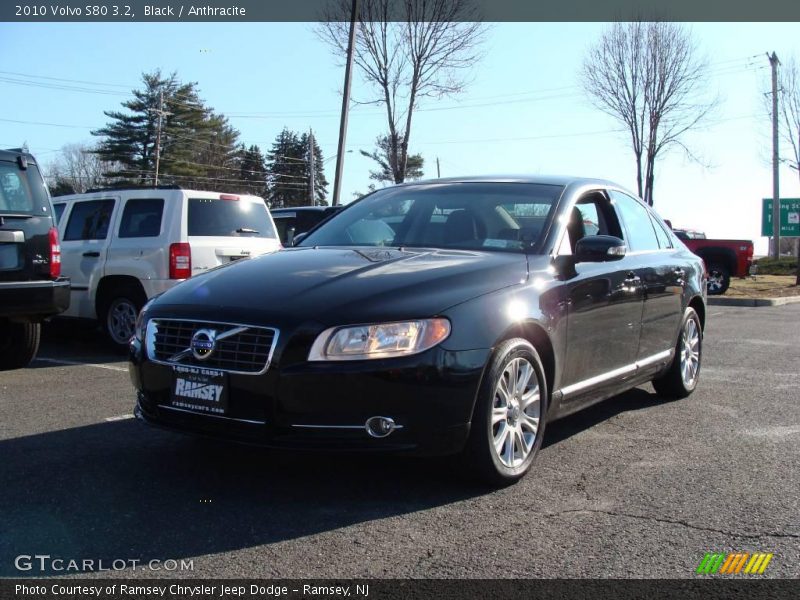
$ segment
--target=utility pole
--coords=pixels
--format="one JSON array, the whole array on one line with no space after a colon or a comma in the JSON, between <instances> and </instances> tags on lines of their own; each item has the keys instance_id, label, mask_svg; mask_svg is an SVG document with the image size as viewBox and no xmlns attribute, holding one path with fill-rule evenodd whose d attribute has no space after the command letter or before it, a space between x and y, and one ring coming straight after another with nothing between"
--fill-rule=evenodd
<instances>
[{"instance_id":1,"label":"utility pole","mask_svg":"<svg viewBox=\"0 0 800 600\"><path fill-rule=\"evenodd\" d=\"M440 167L440 163L438 155L436 159L437 171L437 178L441 178Z\"/></svg>"},{"instance_id":2,"label":"utility pole","mask_svg":"<svg viewBox=\"0 0 800 600\"><path fill-rule=\"evenodd\" d=\"M772 75L772 104L773 162L773 202L772 207L773 235L774 245L773 256L776 260L780 258L780 203L779 180L779 142L778 89L778 65L780 64L776 53L773 51L772 55L768 55L771 67Z\"/></svg>"},{"instance_id":3,"label":"utility pole","mask_svg":"<svg viewBox=\"0 0 800 600\"><path fill-rule=\"evenodd\" d=\"M345 148L346 133L348 121L351 81L351 75L355 42L356 28L358 20L359 8L359 0L352 0L351 17L347 53L341 115L338 147L332 205L337 206L340 202L340 194Z\"/></svg>"},{"instance_id":4,"label":"utility pole","mask_svg":"<svg viewBox=\"0 0 800 600\"><path fill-rule=\"evenodd\" d=\"M159 171L160 165L160 150L161 142L162 122L162 118L172 113L170 113L163 110L163 89L159 91L159 108L155 111L158 116L157 127L157 132L155 152L155 168L154 187L158 186Z\"/></svg>"},{"instance_id":5,"label":"utility pole","mask_svg":"<svg viewBox=\"0 0 800 600\"><path fill-rule=\"evenodd\" d=\"M310 206L316 206L315 189L315 163L314 140L313 130L309 129L309 158L310 180Z\"/></svg>"}]
</instances>

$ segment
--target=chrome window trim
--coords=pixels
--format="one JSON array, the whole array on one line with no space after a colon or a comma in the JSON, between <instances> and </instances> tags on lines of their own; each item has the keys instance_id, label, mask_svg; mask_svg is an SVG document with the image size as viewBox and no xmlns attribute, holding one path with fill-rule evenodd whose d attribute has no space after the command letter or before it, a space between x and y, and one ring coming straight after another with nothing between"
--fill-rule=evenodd
<instances>
[{"instance_id":1,"label":"chrome window trim","mask_svg":"<svg viewBox=\"0 0 800 600\"><path fill-rule=\"evenodd\" d=\"M180 366L198 368L204 368L210 370L219 371L231 374L255 376L266 374L272 362L280 332L277 328L261 325L255 325L244 323L236 323L217 321L211 321L199 319L192 319L161 317L152 317L147 323L145 337L145 352L148 360L154 363L171 367ZM178 362L165 361L156 358L155 347L155 324L159 321L163 321L204 324L228 327L241 327L249 329L259 329L273 331L273 338L264 367L259 372L241 371L209 366L189 365Z\"/></svg>"}]
</instances>

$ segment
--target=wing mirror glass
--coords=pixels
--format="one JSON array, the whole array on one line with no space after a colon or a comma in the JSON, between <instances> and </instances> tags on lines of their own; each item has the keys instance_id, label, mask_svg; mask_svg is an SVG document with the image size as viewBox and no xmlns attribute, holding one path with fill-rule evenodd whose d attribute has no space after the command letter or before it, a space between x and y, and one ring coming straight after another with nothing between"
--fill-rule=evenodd
<instances>
[{"instance_id":1,"label":"wing mirror glass","mask_svg":"<svg viewBox=\"0 0 800 600\"><path fill-rule=\"evenodd\" d=\"M619 260L623 258L627 252L627 248L625 242L616 236L599 235L582 237L576 244L575 253L575 262L603 262Z\"/></svg>"}]
</instances>

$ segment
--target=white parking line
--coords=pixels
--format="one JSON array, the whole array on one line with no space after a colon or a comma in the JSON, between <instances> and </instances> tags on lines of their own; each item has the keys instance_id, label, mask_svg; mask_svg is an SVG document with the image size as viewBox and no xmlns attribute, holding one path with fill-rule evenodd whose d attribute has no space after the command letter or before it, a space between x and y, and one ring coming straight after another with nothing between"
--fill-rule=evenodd
<instances>
[{"instance_id":1,"label":"white parking line","mask_svg":"<svg viewBox=\"0 0 800 600\"><path fill-rule=\"evenodd\" d=\"M716 316L724 314L724 312L714 312L716 313L712 313L708 316Z\"/></svg>"},{"instance_id":2,"label":"white parking line","mask_svg":"<svg viewBox=\"0 0 800 600\"><path fill-rule=\"evenodd\" d=\"M105 420L106 422L110 422L126 420L134 418L134 414L122 414L124 415L120 415L106 418Z\"/></svg>"},{"instance_id":3,"label":"white parking line","mask_svg":"<svg viewBox=\"0 0 800 600\"><path fill-rule=\"evenodd\" d=\"M83 362L79 361L74 361L63 359L57 359L38 357L35 360L39 362L43 362L55 364L59 364L81 366L85 366L122 372L127 372L128 368L117 366Z\"/></svg>"}]
</instances>

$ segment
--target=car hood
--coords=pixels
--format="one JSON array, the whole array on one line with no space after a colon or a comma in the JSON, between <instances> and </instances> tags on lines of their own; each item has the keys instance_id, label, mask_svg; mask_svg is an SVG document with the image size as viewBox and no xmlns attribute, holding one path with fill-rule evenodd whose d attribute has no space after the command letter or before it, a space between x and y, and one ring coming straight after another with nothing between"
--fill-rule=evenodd
<instances>
[{"instance_id":1,"label":"car hood","mask_svg":"<svg viewBox=\"0 0 800 600\"><path fill-rule=\"evenodd\" d=\"M514 253L418 249L359 248L295 248L238 262L189 279L162 295L153 306L153 312L196 318L211 317L230 322L262 322L266 319L312 320L327 325L423 317L439 314L447 308L484 294L526 281L528 271L526 255Z\"/></svg>"}]
</instances>

